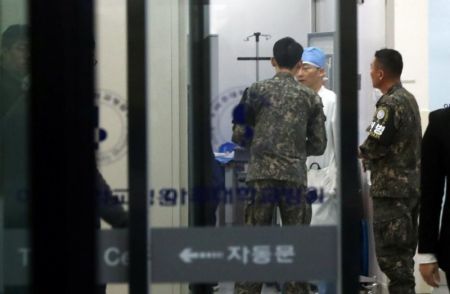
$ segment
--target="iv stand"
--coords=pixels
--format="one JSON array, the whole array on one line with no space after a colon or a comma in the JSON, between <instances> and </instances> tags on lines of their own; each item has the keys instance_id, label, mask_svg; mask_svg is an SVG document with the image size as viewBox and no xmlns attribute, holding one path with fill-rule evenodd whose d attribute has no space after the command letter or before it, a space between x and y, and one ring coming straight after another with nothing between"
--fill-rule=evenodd
<instances>
[{"instance_id":1,"label":"iv stand","mask_svg":"<svg viewBox=\"0 0 450 294\"><path fill-rule=\"evenodd\" d=\"M261 34L260 32L256 32L251 35L246 37L243 41L250 41L250 39L254 37L255 38L256 48L256 57L239 57L236 59L241 60L255 60L256 62L256 81L259 81L259 61L262 60L269 60L272 58L268 57L259 57L259 47L260 37L264 37L268 41L271 37L271 35L265 34Z\"/></svg>"}]
</instances>

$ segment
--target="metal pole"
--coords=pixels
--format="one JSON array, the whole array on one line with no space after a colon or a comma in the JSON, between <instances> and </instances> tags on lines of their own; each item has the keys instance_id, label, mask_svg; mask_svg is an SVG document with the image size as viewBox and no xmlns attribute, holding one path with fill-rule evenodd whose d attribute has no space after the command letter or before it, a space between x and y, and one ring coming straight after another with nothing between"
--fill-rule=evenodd
<instances>
[{"instance_id":1,"label":"metal pole","mask_svg":"<svg viewBox=\"0 0 450 294\"><path fill-rule=\"evenodd\" d=\"M338 138L340 138L338 145L338 175L339 184L338 199L346 199L340 202L340 225L339 240L341 253L340 257L339 282L340 293L358 293L359 283L358 278L360 271L360 243L361 223L362 199L358 187L358 181L354 181L359 178L358 163L356 158L358 142L358 117L357 66L357 7L353 1L339 0L337 8L337 66L339 80L338 87L338 97L345 98L338 100L338 131Z\"/></svg>"},{"instance_id":2,"label":"metal pole","mask_svg":"<svg viewBox=\"0 0 450 294\"><path fill-rule=\"evenodd\" d=\"M261 34L261 33L258 32L253 35L255 35L256 47L256 81L259 81L259 38Z\"/></svg>"},{"instance_id":3,"label":"metal pole","mask_svg":"<svg viewBox=\"0 0 450 294\"><path fill-rule=\"evenodd\" d=\"M146 0L127 0L128 63L128 103L129 107L128 136L129 153L128 168L129 193L130 201L129 207L130 215L129 240L129 256L130 260L129 273L129 293L134 294L146 294L150 292L150 279L151 275L148 260L149 225L149 221L147 174L147 119L149 120L147 109L147 79L146 58L147 54L146 41L146 23L148 23Z\"/></svg>"},{"instance_id":4,"label":"metal pole","mask_svg":"<svg viewBox=\"0 0 450 294\"><path fill-rule=\"evenodd\" d=\"M247 58L243 57L238 57L238 60L255 60L256 62L256 81L259 81L259 59L260 61L259 52L259 46L260 38L261 36L266 38L266 40L270 39L272 37L269 35L265 34L261 34L261 32L256 32L251 35L245 38L244 41L248 41L251 39L249 38L255 37L256 46L255 47L256 53L256 57L251 57ZM264 60L268 60L270 58L261 58Z\"/></svg>"},{"instance_id":5,"label":"metal pole","mask_svg":"<svg viewBox=\"0 0 450 294\"><path fill-rule=\"evenodd\" d=\"M311 32L313 33L317 32L317 5L316 0L311 0Z\"/></svg>"}]
</instances>

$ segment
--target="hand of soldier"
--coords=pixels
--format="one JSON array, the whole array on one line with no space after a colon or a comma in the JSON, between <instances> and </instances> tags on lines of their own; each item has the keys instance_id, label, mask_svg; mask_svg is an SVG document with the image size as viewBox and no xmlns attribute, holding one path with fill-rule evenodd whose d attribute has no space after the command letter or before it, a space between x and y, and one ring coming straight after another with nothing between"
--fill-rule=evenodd
<instances>
[{"instance_id":1,"label":"hand of soldier","mask_svg":"<svg viewBox=\"0 0 450 294\"><path fill-rule=\"evenodd\" d=\"M363 172L367 172L369 170L368 167L368 161L364 159L363 160L362 158L361 163L363 170Z\"/></svg>"},{"instance_id":2,"label":"hand of soldier","mask_svg":"<svg viewBox=\"0 0 450 294\"><path fill-rule=\"evenodd\" d=\"M437 263L428 263L424 264L420 264L419 269L421 274L423 278L427 284L433 287L439 287L440 278L439 273L439 268Z\"/></svg>"},{"instance_id":3,"label":"hand of soldier","mask_svg":"<svg viewBox=\"0 0 450 294\"><path fill-rule=\"evenodd\" d=\"M364 157L362 153L360 148L358 148L358 158L361 159L361 162L363 170L365 173L368 169L368 160L364 158Z\"/></svg>"}]
</instances>

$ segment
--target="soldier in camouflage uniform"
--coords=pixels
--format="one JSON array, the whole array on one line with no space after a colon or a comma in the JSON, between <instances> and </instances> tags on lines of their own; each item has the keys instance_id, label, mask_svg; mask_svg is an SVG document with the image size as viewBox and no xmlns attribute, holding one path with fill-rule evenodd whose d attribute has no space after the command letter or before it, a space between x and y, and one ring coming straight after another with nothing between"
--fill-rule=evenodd
<instances>
[{"instance_id":1,"label":"soldier in camouflage uniform","mask_svg":"<svg viewBox=\"0 0 450 294\"><path fill-rule=\"evenodd\" d=\"M421 121L418 106L414 96L401 86L400 77L403 66L402 57L397 51L390 49L383 49L375 52L375 58L371 66L371 76L374 87L380 89L383 95L376 104L377 108L372 122L368 129L369 135L365 141L360 147L360 155L366 168L371 170L371 183L370 191L373 201L374 233L377 259L381 269L390 279L389 290L391 294L404 294L415 293L414 266L413 257L415 253L417 242L417 228L420 172Z\"/></svg>"},{"instance_id":2,"label":"soldier in camouflage uniform","mask_svg":"<svg viewBox=\"0 0 450 294\"><path fill-rule=\"evenodd\" d=\"M300 57L303 51L301 45L291 38L283 38L275 43L273 51L272 65L276 68L276 74L273 78L252 84L250 88L246 90L240 103L234 113L233 141L250 149L250 159L247 177L247 183L255 192L255 198L246 203L245 214L245 225L270 225L275 205L279 206L283 225L292 225L309 224L311 219L311 207L303 193L307 183L305 158L310 155L322 155L326 147L325 120L321 99L312 90L297 82L294 76L301 65ZM255 294L261 292L262 284L246 282L236 284L236 294ZM285 288L285 293L294 294L308 293L308 283L286 283Z\"/></svg>"}]
</instances>

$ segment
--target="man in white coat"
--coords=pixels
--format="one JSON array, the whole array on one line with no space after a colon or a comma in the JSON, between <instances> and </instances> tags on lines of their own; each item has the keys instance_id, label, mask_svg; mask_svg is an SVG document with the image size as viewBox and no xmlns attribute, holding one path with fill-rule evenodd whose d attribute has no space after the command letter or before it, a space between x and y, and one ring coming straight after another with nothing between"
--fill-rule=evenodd
<instances>
[{"instance_id":1,"label":"man in white coat","mask_svg":"<svg viewBox=\"0 0 450 294\"><path fill-rule=\"evenodd\" d=\"M337 222L337 202L335 198L336 194L336 160L335 156L336 140L336 125L335 121L336 115L336 94L324 86L324 82L326 75L325 69L326 61L326 57L324 53L321 49L314 47L309 47L304 49L302 56L303 63L296 76L298 81L312 89L321 97L324 106L323 110L326 116L325 128L326 126L327 145L324 154L320 156L309 156L306 161L308 173L308 187L315 187L319 189L323 189L323 198L319 197L312 205L312 216L311 225L335 225ZM321 283L319 286L319 294L327 293L327 289L335 293L334 284L330 283Z\"/></svg>"}]
</instances>

